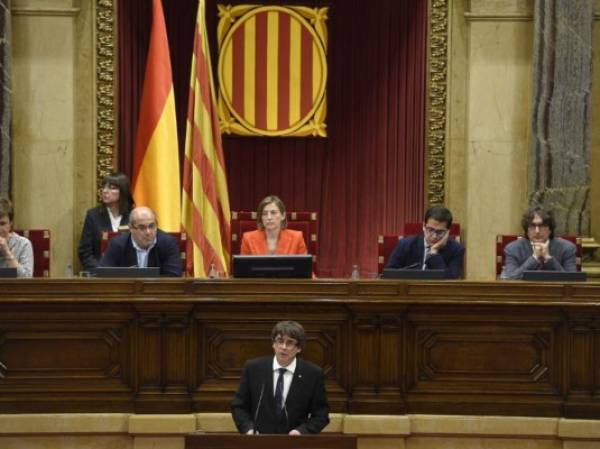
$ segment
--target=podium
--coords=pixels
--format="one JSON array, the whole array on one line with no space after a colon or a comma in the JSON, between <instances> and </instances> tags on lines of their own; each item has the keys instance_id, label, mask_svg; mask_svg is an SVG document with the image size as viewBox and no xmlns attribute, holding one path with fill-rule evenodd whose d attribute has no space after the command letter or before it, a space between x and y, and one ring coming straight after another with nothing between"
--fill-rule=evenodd
<instances>
[{"instance_id":1,"label":"podium","mask_svg":"<svg viewBox=\"0 0 600 449\"><path fill-rule=\"evenodd\" d=\"M290 449L356 449L357 443L357 435L335 434L335 433L311 435L292 436L281 434L250 435L227 433L194 433L186 435L185 440L185 449L279 449L283 448Z\"/></svg>"}]
</instances>

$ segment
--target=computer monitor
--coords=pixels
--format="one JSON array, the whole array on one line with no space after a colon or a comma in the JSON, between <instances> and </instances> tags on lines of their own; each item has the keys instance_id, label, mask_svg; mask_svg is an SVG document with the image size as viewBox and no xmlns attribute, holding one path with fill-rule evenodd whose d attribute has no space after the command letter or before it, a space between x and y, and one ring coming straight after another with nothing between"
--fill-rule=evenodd
<instances>
[{"instance_id":1,"label":"computer monitor","mask_svg":"<svg viewBox=\"0 0 600 449\"><path fill-rule=\"evenodd\" d=\"M160 277L160 268L158 267L96 267L94 276L102 278L135 278Z\"/></svg>"},{"instance_id":2,"label":"computer monitor","mask_svg":"<svg viewBox=\"0 0 600 449\"><path fill-rule=\"evenodd\" d=\"M522 279L526 281L542 281L565 282L585 282L587 279L587 272L567 272L561 271L539 270L532 270L530 271L524 271Z\"/></svg>"},{"instance_id":3,"label":"computer monitor","mask_svg":"<svg viewBox=\"0 0 600 449\"><path fill-rule=\"evenodd\" d=\"M233 255L233 276L237 278L312 278L312 255Z\"/></svg>"},{"instance_id":4,"label":"computer monitor","mask_svg":"<svg viewBox=\"0 0 600 449\"><path fill-rule=\"evenodd\" d=\"M16 278L17 276L17 268L7 267L2 267L4 268L0 268L0 278Z\"/></svg>"},{"instance_id":5,"label":"computer monitor","mask_svg":"<svg viewBox=\"0 0 600 449\"><path fill-rule=\"evenodd\" d=\"M445 270L441 269L415 270L417 269L401 269L385 268L382 274L382 279L409 279L416 280L423 279L421 280L444 279L445 277Z\"/></svg>"}]
</instances>

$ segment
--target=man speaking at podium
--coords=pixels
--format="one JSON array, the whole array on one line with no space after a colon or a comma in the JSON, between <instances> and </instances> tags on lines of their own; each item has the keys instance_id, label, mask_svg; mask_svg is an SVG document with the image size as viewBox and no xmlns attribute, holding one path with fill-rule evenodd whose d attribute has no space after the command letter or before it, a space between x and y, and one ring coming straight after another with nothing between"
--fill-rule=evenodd
<instances>
[{"instance_id":1,"label":"man speaking at podium","mask_svg":"<svg viewBox=\"0 0 600 449\"><path fill-rule=\"evenodd\" d=\"M311 433L318 433L329 423L328 410L323 371L315 365L296 357L305 346L305 336L303 327L295 321L281 321L273 328L271 338L275 357L268 356L248 361L244 367L239 387L232 402L232 415L239 432L249 434L282 434L297 435Z\"/></svg>"}]
</instances>

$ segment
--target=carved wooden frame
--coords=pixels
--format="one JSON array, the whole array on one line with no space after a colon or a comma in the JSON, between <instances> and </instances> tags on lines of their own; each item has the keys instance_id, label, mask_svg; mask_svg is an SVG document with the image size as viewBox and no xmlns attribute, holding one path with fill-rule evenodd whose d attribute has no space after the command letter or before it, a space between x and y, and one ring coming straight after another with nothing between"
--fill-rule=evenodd
<instances>
[{"instance_id":1,"label":"carved wooden frame","mask_svg":"<svg viewBox=\"0 0 600 449\"><path fill-rule=\"evenodd\" d=\"M447 88L448 26L448 8L449 0L428 0L428 46L426 112L425 205L442 204L445 199L445 150L446 146ZM117 65L116 40L116 0L96 0L95 20L96 32L96 88L97 96L96 119L97 130L96 163L97 183L113 169L116 149L116 87L117 83L116 70Z\"/></svg>"}]
</instances>

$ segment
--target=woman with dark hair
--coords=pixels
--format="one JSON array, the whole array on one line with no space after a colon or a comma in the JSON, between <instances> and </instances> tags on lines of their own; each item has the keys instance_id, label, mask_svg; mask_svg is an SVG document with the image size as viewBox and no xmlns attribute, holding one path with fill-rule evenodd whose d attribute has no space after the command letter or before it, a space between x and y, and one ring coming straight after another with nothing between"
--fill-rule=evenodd
<instances>
[{"instance_id":1,"label":"woman with dark hair","mask_svg":"<svg viewBox=\"0 0 600 449\"><path fill-rule=\"evenodd\" d=\"M133 207L133 198L130 189L130 182L127 176L122 173L118 172L103 177L101 195L101 204L87 211L78 249L78 255L84 270L93 270L98 264L101 257L100 245L102 232L107 231L117 232L120 227L128 225L129 214Z\"/></svg>"},{"instance_id":2,"label":"woman with dark hair","mask_svg":"<svg viewBox=\"0 0 600 449\"><path fill-rule=\"evenodd\" d=\"M10 200L6 198L0 198L0 267L16 268L18 277L32 277L34 264L33 251L31 242L26 238L12 232L13 212L13 206Z\"/></svg>"},{"instance_id":3,"label":"woman with dark hair","mask_svg":"<svg viewBox=\"0 0 600 449\"><path fill-rule=\"evenodd\" d=\"M292 254L307 254L307 248L301 231L286 229L287 223L285 207L281 199L273 195L265 197L260 203L257 212L257 230L244 233L242 238L241 251L241 255L260 255L277 254L281 255Z\"/></svg>"}]
</instances>

